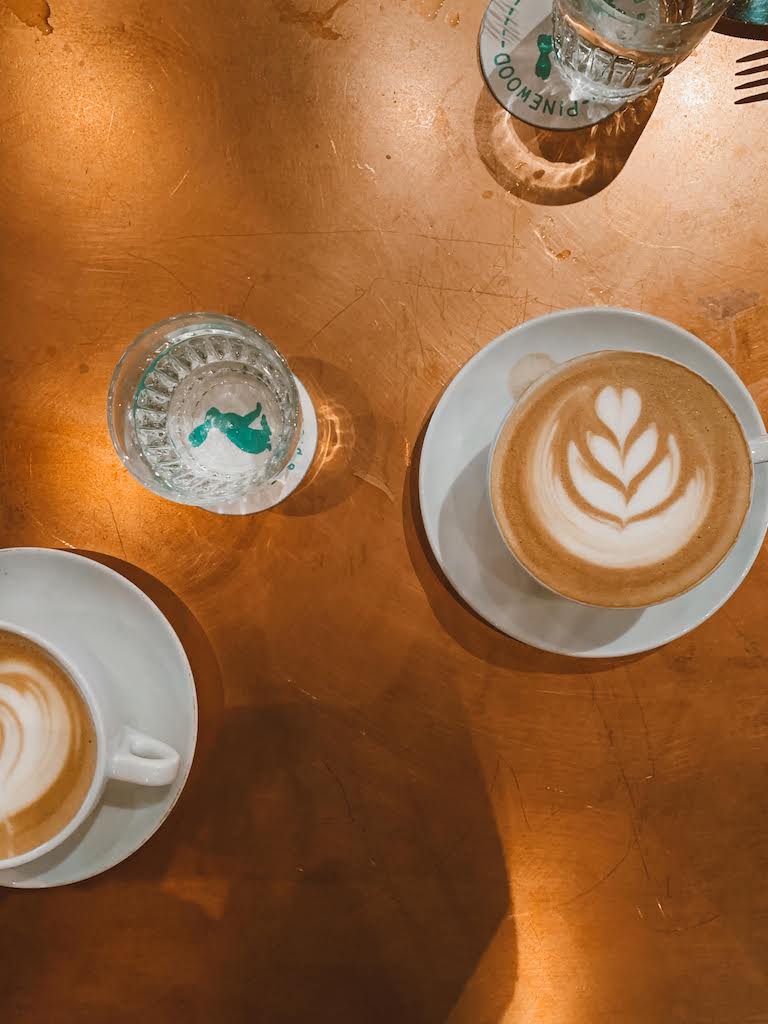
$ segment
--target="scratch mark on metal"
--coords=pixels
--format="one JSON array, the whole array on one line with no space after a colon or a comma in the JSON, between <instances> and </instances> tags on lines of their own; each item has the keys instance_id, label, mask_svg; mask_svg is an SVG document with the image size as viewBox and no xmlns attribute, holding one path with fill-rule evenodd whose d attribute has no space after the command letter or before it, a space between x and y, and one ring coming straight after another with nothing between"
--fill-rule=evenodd
<instances>
[{"instance_id":1,"label":"scratch mark on metal","mask_svg":"<svg viewBox=\"0 0 768 1024\"><path fill-rule=\"evenodd\" d=\"M191 52L194 52L194 49L188 39L172 25L170 23L168 26L171 32L173 32L185 45Z\"/></svg>"},{"instance_id":2,"label":"scratch mark on metal","mask_svg":"<svg viewBox=\"0 0 768 1024\"><path fill-rule=\"evenodd\" d=\"M608 722L601 704L597 697L596 689L593 685L592 692L592 702L600 717L606 734L618 775L627 794L631 805L630 816L630 824L633 835L633 844L637 849L646 878L650 880L650 872L644 854L640 840L640 833L637 815L637 804L615 741L613 731Z\"/></svg>"},{"instance_id":3,"label":"scratch mark on metal","mask_svg":"<svg viewBox=\"0 0 768 1024\"><path fill-rule=\"evenodd\" d=\"M715 921L721 917L721 913L716 913L701 920L684 925L661 928L650 928L650 930L661 934L681 933L690 931L707 925Z\"/></svg>"},{"instance_id":4,"label":"scratch mark on metal","mask_svg":"<svg viewBox=\"0 0 768 1024\"><path fill-rule=\"evenodd\" d=\"M352 808L345 786L339 776L327 762L323 760L321 763L335 781L341 792L346 808L349 819L351 822L355 822L355 817L353 813Z\"/></svg>"},{"instance_id":5,"label":"scratch mark on metal","mask_svg":"<svg viewBox=\"0 0 768 1024\"><path fill-rule=\"evenodd\" d=\"M111 502L108 498L104 498L109 508L114 527L118 538L123 556L127 559L127 555L120 529L117 522L113 506Z\"/></svg>"},{"instance_id":6,"label":"scratch mark on metal","mask_svg":"<svg viewBox=\"0 0 768 1024\"><path fill-rule=\"evenodd\" d=\"M169 194L169 198L171 198L177 193L184 183L189 175L192 168L188 168L186 172L182 176L174 188Z\"/></svg>"},{"instance_id":7,"label":"scratch mark on metal","mask_svg":"<svg viewBox=\"0 0 768 1024\"><path fill-rule=\"evenodd\" d=\"M105 147L108 143L110 138L116 111L116 104L113 103L111 115L109 124L105 139Z\"/></svg>"},{"instance_id":8,"label":"scratch mark on metal","mask_svg":"<svg viewBox=\"0 0 768 1024\"><path fill-rule=\"evenodd\" d=\"M559 906L566 906L590 894L607 881L615 874L628 858L634 846L634 839L631 839L624 853L619 859L610 869L591 885L563 902Z\"/></svg>"},{"instance_id":9,"label":"scratch mark on metal","mask_svg":"<svg viewBox=\"0 0 768 1024\"><path fill-rule=\"evenodd\" d=\"M499 774L501 763L501 756L497 755L496 763L495 765L493 777L487 792L489 797L492 795L495 789Z\"/></svg>"},{"instance_id":10,"label":"scratch mark on metal","mask_svg":"<svg viewBox=\"0 0 768 1024\"><path fill-rule=\"evenodd\" d=\"M128 256L138 261L153 265L162 270L177 282L187 293L195 303L199 302L197 296L191 288L183 281L169 268L162 263L149 257L141 256L132 252L127 252Z\"/></svg>"},{"instance_id":11,"label":"scratch mark on metal","mask_svg":"<svg viewBox=\"0 0 768 1024\"><path fill-rule=\"evenodd\" d=\"M41 529L58 542L66 547L74 550L76 546L70 543L56 534L34 513L31 510L27 509L26 514L39 525Z\"/></svg>"},{"instance_id":12,"label":"scratch mark on metal","mask_svg":"<svg viewBox=\"0 0 768 1024\"><path fill-rule=\"evenodd\" d=\"M512 776L518 795L519 803L523 819L528 830L532 832L532 829L527 815L523 796L518 777L514 768L506 759L502 759L509 770Z\"/></svg>"},{"instance_id":13,"label":"scratch mark on metal","mask_svg":"<svg viewBox=\"0 0 768 1024\"><path fill-rule=\"evenodd\" d=\"M238 315L241 319L244 314L248 303L248 302L253 291L256 285L255 279L250 285L248 289L242 304Z\"/></svg>"},{"instance_id":14,"label":"scratch mark on metal","mask_svg":"<svg viewBox=\"0 0 768 1024\"><path fill-rule=\"evenodd\" d=\"M353 299L339 310L311 335L307 342L312 343L316 338L349 309L367 295L371 286Z\"/></svg>"},{"instance_id":15,"label":"scratch mark on metal","mask_svg":"<svg viewBox=\"0 0 768 1024\"><path fill-rule=\"evenodd\" d=\"M313 37L331 40L341 39L341 33L332 28L328 23L335 13L345 4L348 0L336 0L326 11L308 11L298 9L294 4L293 0L274 0L282 21L300 25Z\"/></svg>"},{"instance_id":16,"label":"scratch mark on metal","mask_svg":"<svg viewBox=\"0 0 768 1024\"><path fill-rule=\"evenodd\" d=\"M373 475L359 471L354 471L353 476L369 484L386 495L391 502L395 502L395 496L391 489L382 481Z\"/></svg>"},{"instance_id":17,"label":"scratch mark on metal","mask_svg":"<svg viewBox=\"0 0 768 1024\"><path fill-rule=\"evenodd\" d=\"M386 228L372 227L356 227L352 228L283 230L274 230L239 233L233 232L219 233L189 234L163 237L157 240L171 242L193 240L232 239L245 239L267 237L300 237L327 236L347 234L359 235L375 233L410 238L417 238L435 242L449 242L453 244L480 245L503 249L514 248L509 242L498 242L489 240L468 238L453 238L420 232L412 232Z\"/></svg>"},{"instance_id":18,"label":"scratch mark on metal","mask_svg":"<svg viewBox=\"0 0 768 1024\"><path fill-rule=\"evenodd\" d=\"M645 778L649 780L655 778L656 772L656 768L655 757L651 745L648 725L645 714L644 708L628 671L627 672L628 682L638 709L642 725L646 750L650 771L650 775Z\"/></svg>"},{"instance_id":19,"label":"scratch mark on metal","mask_svg":"<svg viewBox=\"0 0 768 1024\"><path fill-rule=\"evenodd\" d=\"M732 318L728 323L730 342L730 359L732 363L736 361L738 352L738 342L734 320Z\"/></svg>"}]
</instances>

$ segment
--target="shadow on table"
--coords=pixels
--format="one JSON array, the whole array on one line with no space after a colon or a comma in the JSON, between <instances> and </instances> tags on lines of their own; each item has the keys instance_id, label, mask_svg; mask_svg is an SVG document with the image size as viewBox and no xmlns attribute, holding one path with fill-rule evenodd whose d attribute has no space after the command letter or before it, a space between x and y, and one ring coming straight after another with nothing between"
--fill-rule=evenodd
<instances>
[{"instance_id":1,"label":"shadow on table","mask_svg":"<svg viewBox=\"0 0 768 1024\"><path fill-rule=\"evenodd\" d=\"M660 84L650 93L635 100L605 120L594 125L571 131L554 131L529 125L508 113L485 86L478 99L474 118L476 145L482 160L498 184L510 193L531 203L556 206L577 203L598 193L614 180L626 163L654 110L662 85Z\"/></svg>"},{"instance_id":2,"label":"shadow on table","mask_svg":"<svg viewBox=\"0 0 768 1024\"><path fill-rule=\"evenodd\" d=\"M484 779L467 732L436 735L426 719L412 713L416 663L375 704L364 709L290 700L232 713L222 733L216 773L208 778L209 792L198 847L202 862L228 864L230 886L221 919L220 945L209 968L217 973L222 1019L245 1020L426 1024L446 1020L465 990L472 989L471 1004L482 1007L484 1014L458 1019L500 1021L515 988L516 960L514 921L505 930L503 973L486 971L472 984L486 950L510 910L505 864Z\"/></svg>"},{"instance_id":3,"label":"shadow on table","mask_svg":"<svg viewBox=\"0 0 768 1024\"><path fill-rule=\"evenodd\" d=\"M411 562L434 613L445 630L466 650L475 656L494 665L534 673L574 675L579 674L593 674L638 660L645 655L605 659L572 658L541 651L506 636L477 615L455 591L444 574L432 551L424 526L419 502L418 485L420 457L429 420L429 416L415 443L412 462L407 474L403 498L403 518L406 541ZM483 464L478 473L474 462L464 472L474 473L473 488L485 487L485 469ZM463 524L465 529L496 530L489 511L482 523ZM539 590L538 585L531 581L531 586Z\"/></svg>"},{"instance_id":4,"label":"shadow on table","mask_svg":"<svg viewBox=\"0 0 768 1024\"><path fill-rule=\"evenodd\" d=\"M298 358L291 361L292 368L307 388L314 403L318 421L318 443L315 458L305 479L295 493L277 510L287 516L313 515L341 504L359 486L375 452L376 440L376 423L367 398L353 379L345 371L325 361L313 358Z\"/></svg>"},{"instance_id":5,"label":"shadow on table","mask_svg":"<svg viewBox=\"0 0 768 1024\"><path fill-rule=\"evenodd\" d=\"M120 1006L120 1019L184 1020L188 1024L219 1020L234 1022L412 1024L500 1022L513 997L517 974L517 939L505 859L491 802L499 767L489 781L481 768L456 684L448 677L428 688L430 657L421 644L400 650L369 686L363 678L352 691L307 677L288 680L272 666L271 645L286 642L258 628L222 633L225 692L239 695L240 705L222 709L218 662L196 618L169 589L145 572L117 559L85 552L133 581L162 609L182 639L195 671L206 751L175 812L144 848L110 872L74 886L38 893L0 894L0 987L7 1019L43 1022L78 991L78 1022L100 1024L107 1009ZM336 653L330 636L324 663L330 670ZM35 958L16 958L17 949L36 949ZM63 947L50 937L67 934Z\"/></svg>"},{"instance_id":6,"label":"shadow on table","mask_svg":"<svg viewBox=\"0 0 768 1024\"><path fill-rule=\"evenodd\" d=\"M764 0L735 0L713 28L713 32L729 36L757 40L768 40L768 6Z\"/></svg>"}]
</instances>

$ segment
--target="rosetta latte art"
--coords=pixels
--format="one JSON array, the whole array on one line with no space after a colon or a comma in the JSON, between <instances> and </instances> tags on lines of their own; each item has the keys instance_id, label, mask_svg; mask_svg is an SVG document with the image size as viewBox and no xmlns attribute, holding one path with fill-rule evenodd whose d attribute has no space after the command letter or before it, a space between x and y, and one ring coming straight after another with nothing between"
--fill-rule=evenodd
<instances>
[{"instance_id":1,"label":"rosetta latte art","mask_svg":"<svg viewBox=\"0 0 768 1024\"><path fill-rule=\"evenodd\" d=\"M65 767L71 748L77 737L77 724L59 690L44 671L22 658L12 655L0 661L0 822L12 833L15 817L42 799L55 785Z\"/></svg>"},{"instance_id":2,"label":"rosetta latte art","mask_svg":"<svg viewBox=\"0 0 768 1024\"><path fill-rule=\"evenodd\" d=\"M552 410L533 449L532 469L539 515L558 543L577 557L605 568L632 569L660 561L682 550L703 523L712 496L703 467L683 464L680 445L673 432L661 433L655 422L642 423L643 399L635 388L602 387L594 401L594 412L602 430L579 429L580 420L561 423L562 406Z\"/></svg>"},{"instance_id":3,"label":"rosetta latte art","mask_svg":"<svg viewBox=\"0 0 768 1024\"><path fill-rule=\"evenodd\" d=\"M737 539L751 502L752 466L749 449L737 416L717 390L694 371L672 360L643 352L604 350L573 358L548 371L520 398L502 428L493 451L489 483L493 512L505 542L517 559L538 581L566 598L605 608L643 608L678 596L699 583L722 562Z\"/></svg>"}]
</instances>

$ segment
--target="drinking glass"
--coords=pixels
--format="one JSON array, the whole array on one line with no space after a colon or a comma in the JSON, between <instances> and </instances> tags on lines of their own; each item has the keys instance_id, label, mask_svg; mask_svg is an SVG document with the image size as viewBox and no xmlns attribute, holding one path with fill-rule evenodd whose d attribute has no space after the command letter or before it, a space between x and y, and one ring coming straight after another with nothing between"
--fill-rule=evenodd
<instances>
[{"instance_id":1,"label":"drinking glass","mask_svg":"<svg viewBox=\"0 0 768 1024\"><path fill-rule=\"evenodd\" d=\"M149 327L131 344L115 367L108 398L108 422L113 445L127 469L147 488L176 502L207 507L236 501L273 482L286 467L297 447L301 430L301 406L295 379L283 356L258 330L236 319L219 314L192 313L175 316Z\"/></svg>"},{"instance_id":2,"label":"drinking glass","mask_svg":"<svg viewBox=\"0 0 768 1024\"><path fill-rule=\"evenodd\" d=\"M686 57L710 30L728 5L728 0L589 0L553 0L553 35L554 51L562 72L580 90L605 99L631 98L647 91Z\"/></svg>"}]
</instances>

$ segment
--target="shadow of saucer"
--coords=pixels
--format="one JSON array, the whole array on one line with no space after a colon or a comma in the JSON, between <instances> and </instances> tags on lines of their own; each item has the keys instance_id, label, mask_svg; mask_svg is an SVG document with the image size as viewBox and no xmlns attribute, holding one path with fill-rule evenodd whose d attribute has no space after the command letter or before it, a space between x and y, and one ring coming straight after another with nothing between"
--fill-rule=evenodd
<instances>
[{"instance_id":1,"label":"shadow of saucer","mask_svg":"<svg viewBox=\"0 0 768 1024\"><path fill-rule=\"evenodd\" d=\"M563 637L581 636L585 649L605 643L623 634L641 615L640 611L596 611L558 597L536 583L514 561L499 536L488 502L485 478L487 453L485 449L459 474L442 508L438 527L441 550L448 551L458 546L471 548L486 585L501 603L509 596L524 595L523 607L531 614L548 616L552 625L552 643ZM407 475L403 501L404 528L410 559L435 615L443 627L466 651L494 665L533 672L569 675L607 671L616 665L638 660L645 655L611 658L577 658L545 652L511 638L486 622L456 593L437 561L427 538L419 502L419 464L428 420L417 439L412 464Z\"/></svg>"},{"instance_id":2,"label":"shadow of saucer","mask_svg":"<svg viewBox=\"0 0 768 1024\"><path fill-rule=\"evenodd\" d=\"M296 491L277 511L285 516L300 516L313 515L341 504L360 484L375 452L376 426L373 414L367 399L357 384L345 371L325 361L313 358L298 358L292 361L292 367L312 397L318 421L318 443L315 457L305 479Z\"/></svg>"},{"instance_id":3,"label":"shadow of saucer","mask_svg":"<svg viewBox=\"0 0 768 1024\"><path fill-rule=\"evenodd\" d=\"M510 114L499 104L487 87L483 88L476 105L474 123L476 144L481 158L495 180L507 191L531 203L556 206L577 203L598 193L614 180L626 163L653 112L662 87L661 83L649 93L633 101L610 117L593 125L571 131L554 131L529 125Z\"/></svg>"},{"instance_id":4,"label":"shadow of saucer","mask_svg":"<svg viewBox=\"0 0 768 1024\"><path fill-rule=\"evenodd\" d=\"M217 657L200 623L191 611L172 590L155 577L129 562L98 552L78 549L75 553L104 565L132 582L152 601L167 619L183 646L192 670L198 702L198 737L191 771L173 812L174 828L161 827L142 848L118 868L125 876L154 877L162 875L176 847L185 835L195 829L199 807L199 792L205 772L205 766L215 745L224 714L224 702L222 676ZM113 781L109 781L103 800L116 806L133 808L157 802L167 791L144 789Z\"/></svg>"}]
</instances>

